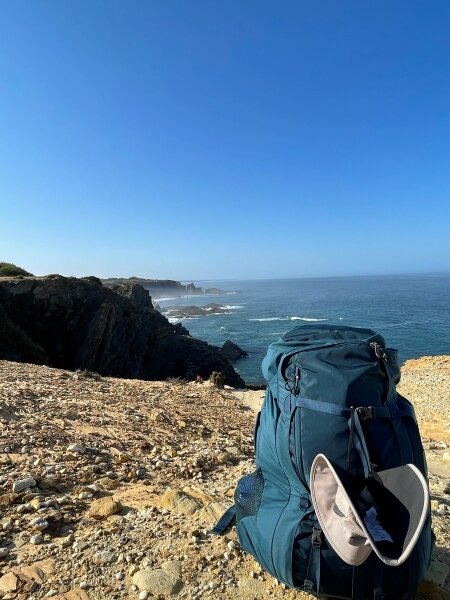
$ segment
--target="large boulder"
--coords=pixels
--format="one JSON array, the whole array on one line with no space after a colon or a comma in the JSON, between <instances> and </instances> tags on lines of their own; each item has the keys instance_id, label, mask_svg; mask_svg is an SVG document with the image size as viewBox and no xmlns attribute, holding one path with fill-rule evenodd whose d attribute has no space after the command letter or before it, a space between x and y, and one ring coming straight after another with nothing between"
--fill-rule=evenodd
<instances>
[{"instance_id":1,"label":"large boulder","mask_svg":"<svg viewBox=\"0 0 450 600\"><path fill-rule=\"evenodd\" d=\"M202 341L192 338L184 327L172 324L153 307L149 293L137 284L122 285L115 291L99 284L99 280L70 278L56 276L49 278L36 278L0 280L0 359L39 363L64 369L93 371L108 376L147 379L165 379L170 377L192 379L199 375L206 380L214 370L223 372L227 384L241 388L245 383L215 348Z\"/></svg>"}]
</instances>

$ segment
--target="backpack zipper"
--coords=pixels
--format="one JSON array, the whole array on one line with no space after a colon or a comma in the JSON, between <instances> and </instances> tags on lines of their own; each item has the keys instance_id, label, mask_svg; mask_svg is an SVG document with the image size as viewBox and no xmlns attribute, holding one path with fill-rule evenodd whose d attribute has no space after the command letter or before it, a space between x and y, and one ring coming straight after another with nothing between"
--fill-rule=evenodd
<instances>
[{"instance_id":1,"label":"backpack zipper","mask_svg":"<svg viewBox=\"0 0 450 600\"><path fill-rule=\"evenodd\" d=\"M382 345L377 342L367 342L367 340L351 340L353 341L343 340L328 344L312 346L301 350L297 350L287 353L282 356L278 370L285 382L291 381L284 375L282 367L284 363L290 359L294 355L324 348L328 348L347 345L354 346L355 344L359 346L370 346L375 352L377 358L381 358L385 361L387 360L387 356ZM294 389L299 391L300 369L297 365L294 377ZM292 393L293 390L288 390Z\"/></svg>"},{"instance_id":2,"label":"backpack zipper","mask_svg":"<svg viewBox=\"0 0 450 600\"><path fill-rule=\"evenodd\" d=\"M377 358L385 360L387 359L387 356L384 348L377 342L370 342L370 346L374 351Z\"/></svg>"}]
</instances>

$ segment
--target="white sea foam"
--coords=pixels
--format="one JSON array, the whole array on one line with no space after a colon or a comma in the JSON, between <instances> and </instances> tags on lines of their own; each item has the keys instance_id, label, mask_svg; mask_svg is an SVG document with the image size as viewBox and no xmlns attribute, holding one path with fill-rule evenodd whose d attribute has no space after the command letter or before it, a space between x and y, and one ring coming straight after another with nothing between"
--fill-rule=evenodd
<instances>
[{"instance_id":1,"label":"white sea foam","mask_svg":"<svg viewBox=\"0 0 450 600\"><path fill-rule=\"evenodd\" d=\"M294 316L289 319L291 320L301 320L307 322L316 322L325 321L328 319L324 318L312 318L304 317Z\"/></svg>"},{"instance_id":2,"label":"white sea foam","mask_svg":"<svg viewBox=\"0 0 450 600\"><path fill-rule=\"evenodd\" d=\"M188 320L194 320L198 318L199 317L194 316L184 317L174 317L166 316L166 317L170 323L175 324L179 322L185 321Z\"/></svg>"},{"instance_id":3,"label":"white sea foam","mask_svg":"<svg viewBox=\"0 0 450 600\"><path fill-rule=\"evenodd\" d=\"M267 322L270 321L284 321L289 320L289 317L269 317L265 318L250 318L249 321Z\"/></svg>"},{"instance_id":4,"label":"white sea foam","mask_svg":"<svg viewBox=\"0 0 450 600\"><path fill-rule=\"evenodd\" d=\"M307 322L316 322L325 321L328 319L322 318L312 318L306 317L295 316L291 317L277 317L255 318L248 319L251 321L258 321L262 322L275 321L290 321L299 320Z\"/></svg>"},{"instance_id":5,"label":"white sea foam","mask_svg":"<svg viewBox=\"0 0 450 600\"><path fill-rule=\"evenodd\" d=\"M176 297L156 297L152 296L152 299L156 302L163 302L168 301L175 300L178 298Z\"/></svg>"},{"instance_id":6,"label":"white sea foam","mask_svg":"<svg viewBox=\"0 0 450 600\"><path fill-rule=\"evenodd\" d=\"M243 305L224 305L223 308L229 310L235 310L245 308L245 306Z\"/></svg>"}]
</instances>

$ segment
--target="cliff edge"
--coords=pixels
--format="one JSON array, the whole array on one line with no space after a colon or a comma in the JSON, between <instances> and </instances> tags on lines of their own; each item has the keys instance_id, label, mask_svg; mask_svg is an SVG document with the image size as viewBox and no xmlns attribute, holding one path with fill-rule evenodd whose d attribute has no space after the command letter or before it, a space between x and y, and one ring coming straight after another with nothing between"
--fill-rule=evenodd
<instances>
[{"instance_id":1,"label":"cliff edge","mask_svg":"<svg viewBox=\"0 0 450 600\"><path fill-rule=\"evenodd\" d=\"M173 325L152 306L151 298L146 290L139 285L131 282L116 286L113 290L103 286L100 280L94 277L78 279L59 276L0 279L0 358L10 360L40 364L73 370L79 369L93 371L102 375L149 380L163 380L169 377L195 379L197 375L207 379L213 371L222 371L226 383L234 387L243 387L245 383L226 360L212 347L205 342L192 338L181 325Z\"/></svg>"}]
</instances>

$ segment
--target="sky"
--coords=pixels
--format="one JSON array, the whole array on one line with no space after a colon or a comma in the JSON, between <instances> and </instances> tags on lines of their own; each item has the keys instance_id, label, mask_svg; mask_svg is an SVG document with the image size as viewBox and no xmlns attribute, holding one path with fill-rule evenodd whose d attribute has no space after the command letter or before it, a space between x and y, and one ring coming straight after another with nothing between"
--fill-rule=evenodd
<instances>
[{"instance_id":1,"label":"sky","mask_svg":"<svg viewBox=\"0 0 450 600\"><path fill-rule=\"evenodd\" d=\"M285 0L79 0L2 0L0 7L0 259L19 265L36 274L157 277L183 280L273 278L450 271L450 3L446 0L428 2L413 0Z\"/></svg>"}]
</instances>

